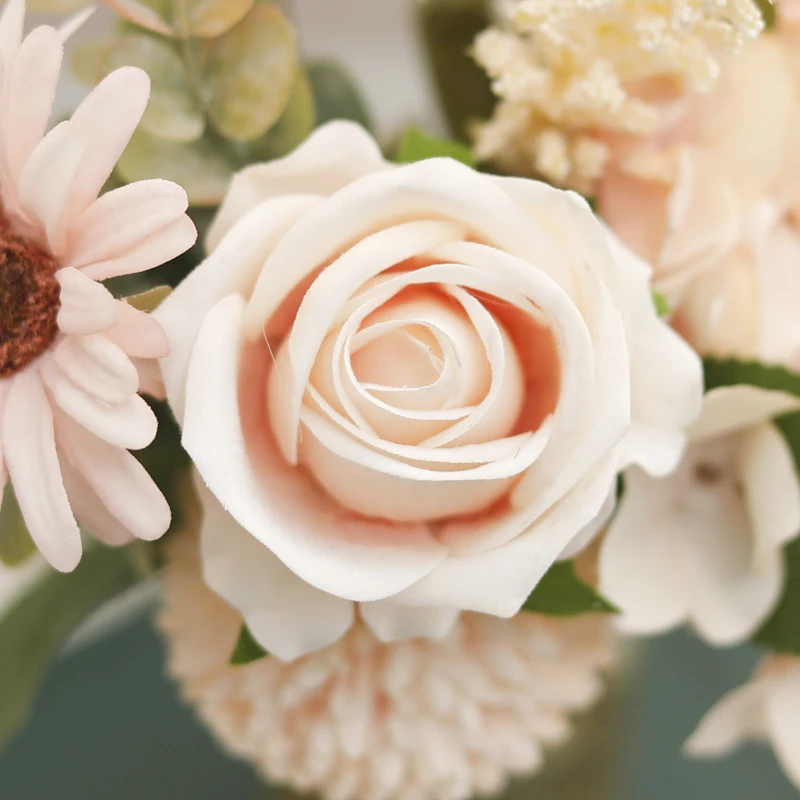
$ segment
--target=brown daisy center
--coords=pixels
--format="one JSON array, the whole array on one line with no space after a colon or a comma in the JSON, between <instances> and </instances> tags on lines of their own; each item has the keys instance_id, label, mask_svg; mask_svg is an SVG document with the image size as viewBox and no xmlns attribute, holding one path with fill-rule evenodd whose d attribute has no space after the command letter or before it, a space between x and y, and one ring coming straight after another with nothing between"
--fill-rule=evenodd
<instances>
[{"instance_id":1,"label":"brown daisy center","mask_svg":"<svg viewBox=\"0 0 800 800\"><path fill-rule=\"evenodd\" d=\"M60 286L54 275L60 266L53 257L34 242L14 231L5 215L0 212L0 378L5 378L20 371L45 351L52 343L58 332L57 318L60 307Z\"/></svg>"}]
</instances>

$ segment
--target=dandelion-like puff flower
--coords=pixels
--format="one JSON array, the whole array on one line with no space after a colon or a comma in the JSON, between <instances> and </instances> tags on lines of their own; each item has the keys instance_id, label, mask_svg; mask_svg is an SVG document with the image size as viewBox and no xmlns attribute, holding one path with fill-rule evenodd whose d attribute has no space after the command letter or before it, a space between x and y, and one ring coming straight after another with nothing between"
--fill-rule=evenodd
<instances>
[{"instance_id":1,"label":"dandelion-like puff flower","mask_svg":"<svg viewBox=\"0 0 800 800\"><path fill-rule=\"evenodd\" d=\"M79 523L104 542L117 545L136 537L153 540L164 533L170 522L170 508L150 477L128 450L143 448L153 440L157 425L153 412L139 394L139 377L133 359L165 357L169 349L166 335L154 319L115 298L101 281L150 269L178 256L192 245L197 234L187 214L187 195L178 185L162 180L142 181L98 196L138 124L149 98L149 79L143 71L127 67L108 76L67 120L46 133L63 57L63 41L82 19L75 19L60 30L43 25L23 38L25 0L8 0L0 24L0 489L10 480L30 534L45 557L59 570L71 571L80 560L82 548Z\"/></svg>"},{"instance_id":2,"label":"dandelion-like puff flower","mask_svg":"<svg viewBox=\"0 0 800 800\"><path fill-rule=\"evenodd\" d=\"M464 612L453 632L441 642L419 639L383 644L360 621L337 643L286 664L271 656L241 667L228 664L243 622L241 617L202 581L197 539L188 534L173 536L167 547L164 605L158 621L167 639L169 670L212 731L231 753L252 762L268 780L305 792L316 792L331 800L462 800L498 793L510 776L534 773L541 764L543 747L562 743L570 734L569 714L590 706L603 691L599 670L612 661L613 647L608 621L594 616L557 620L523 612L511 620Z\"/></svg>"}]
</instances>

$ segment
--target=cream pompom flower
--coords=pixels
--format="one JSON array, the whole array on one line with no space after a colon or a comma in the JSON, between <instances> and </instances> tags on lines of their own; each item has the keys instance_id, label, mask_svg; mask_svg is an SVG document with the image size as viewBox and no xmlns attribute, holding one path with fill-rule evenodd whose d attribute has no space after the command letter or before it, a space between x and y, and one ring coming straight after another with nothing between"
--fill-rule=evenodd
<instances>
[{"instance_id":1,"label":"cream pompom flower","mask_svg":"<svg viewBox=\"0 0 800 800\"><path fill-rule=\"evenodd\" d=\"M142 181L98 196L142 116L149 97L149 79L143 71L129 67L110 74L67 120L46 133L63 56L63 41L79 19L60 30L40 26L23 39L25 0L9 0L0 19L0 197L0 488L10 480L29 531L42 553L58 570L72 571L82 557L79 523L105 542L118 545L135 537L153 540L165 532L170 521L170 508L141 465L127 450L146 447L155 436L157 423L153 412L138 394L139 378L133 359L164 357L168 351L168 340L156 320L114 297L101 281L153 268L189 249L196 237L183 189L165 180Z\"/></svg>"},{"instance_id":2,"label":"cream pompom flower","mask_svg":"<svg viewBox=\"0 0 800 800\"><path fill-rule=\"evenodd\" d=\"M561 743L570 733L569 714L590 706L603 691L599 671L614 659L609 622L594 615L559 621L524 612L509 620L464 612L454 630L440 642L418 639L382 644L360 620L337 643L288 663L271 656L241 667L228 664L242 625L242 617L202 581L197 538L183 533L168 542L163 609L158 620L167 640L169 670L208 726L230 752L253 763L268 780L319 793L329 800L402 800L409 798L456 800L497 793L512 775L535 773L541 764L543 747Z\"/></svg>"},{"instance_id":3,"label":"cream pompom flower","mask_svg":"<svg viewBox=\"0 0 800 800\"><path fill-rule=\"evenodd\" d=\"M769 742L773 748L780 764L791 781L800 791L800 666L800 658L787 655L770 655L763 660L751 680L722 698L705 716L684 747L688 754L700 758L718 757L729 753L747 740Z\"/></svg>"}]
</instances>

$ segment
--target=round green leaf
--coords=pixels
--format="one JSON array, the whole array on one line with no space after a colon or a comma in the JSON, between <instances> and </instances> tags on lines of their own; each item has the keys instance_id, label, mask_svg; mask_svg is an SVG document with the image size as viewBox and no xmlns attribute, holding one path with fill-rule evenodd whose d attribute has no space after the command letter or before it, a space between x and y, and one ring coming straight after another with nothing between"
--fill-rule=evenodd
<instances>
[{"instance_id":1,"label":"round green leaf","mask_svg":"<svg viewBox=\"0 0 800 800\"><path fill-rule=\"evenodd\" d=\"M306 64L306 70L314 96L317 125L322 125L331 120L340 119L352 120L359 123L369 131L373 126L364 100L354 81L347 71L334 61L317 61Z\"/></svg>"},{"instance_id":2,"label":"round green leaf","mask_svg":"<svg viewBox=\"0 0 800 800\"><path fill-rule=\"evenodd\" d=\"M236 27L210 43L207 54L206 73L210 91L209 116L219 132L231 140L251 141L261 136L276 123L286 108L294 85L298 68L298 58L294 30L278 8L271 5L257 5Z\"/></svg>"},{"instance_id":3,"label":"round green leaf","mask_svg":"<svg viewBox=\"0 0 800 800\"><path fill-rule=\"evenodd\" d=\"M289 102L283 114L276 124L269 130L265 136L253 143L249 161L261 161L282 157L299 145L311 132L315 126L315 111L313 94L308 79L302 69L298 74Z\"/></svg>"},{"instance_id":4,"label":"round green leaf","mask_svg":"<svg viewBox=\"0 0 800 800\"><path fill-rule=\"evenodd\" d=\"M169 14L170 0L103 0L104 3L123 18L145 29L164 35L170 36L174 33L167 21Z\"/></svg>"},{"instance_id":5,"label":"round green leaf","mask_svg":"<svg viewBox=\"0 0 800 800\"><path fill-rule=\"evenodd\" d=\"M174 181L186 189L191 206L215 206L221 202L235 168L234 163L206 137L190 143L169 142L152 136L140 128L135 133L117 165L117 170L126 182L131 182L151 178L162 178Z\"/></svg>"},{"instance_id":6,"label":"round green leaf","mask_svg":"<svg viewBox=\"0 0 800 800\"><path fill-rule=\"evenodd\" d=\"M220 36L233 27L243 19L253 7L255 0L173 0L172 18L174 30L182 37L194 36L204 38L212 38Z\"/></svg>"}]
</instances>

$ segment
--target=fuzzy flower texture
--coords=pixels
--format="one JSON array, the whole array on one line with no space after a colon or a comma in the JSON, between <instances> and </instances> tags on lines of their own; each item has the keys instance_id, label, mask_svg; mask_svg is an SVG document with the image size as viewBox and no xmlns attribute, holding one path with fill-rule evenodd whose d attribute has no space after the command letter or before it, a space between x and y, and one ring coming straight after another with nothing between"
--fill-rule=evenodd
<instances>
[{"instance_id":1,"label":"fuzzy flower texture","mask_svg":"<svg viewBox=\"0 0 800 800\"><path fill-rule=\"evenodd\" d=\"M497 26L482 33L475 42L475 57L488 73L499 102L492 118L476 130L476 155L481 159L495 161L514 174L540 174L549 181L588 192L603 170L609 155L608 145L597 131L642 135L652 131L659 121L660 87L651 85L652 79L665 76L692 90L709 91L720 72L719 56L737 51L746 39L756 37L763 27L763 18L754 0L506 0L500 0Z\"/></svg>"},{"instance_id":2,"label":"fuzzy flower texture","mask_svg":"<svg viewBox=\"0 0 800 800\"><path fill-rule=\"evenodd\" d=\"M143 181L98 196L141 118L149 98L149 79L143 71L127 67L108 76L67 120L46 133L61 66L64 40L83 20L76 17L60 30L43 25L23 38L25 0L9 0L0 19L0 197L0 486L10 481L30 534L45 557L59 570L72 571L80 560L82 548L79 524L106 543L117 545L135 538L156 539L169 528L170 508L144 469L127 450L145 448L155 437L157 424L153 412L140 396L136 359L160 358L168 354L168 339L156 320L111 295L103 280L150 269L184 252L195 242L196 230L186 214L187 198L181 187L164 180Z\"/></svg>"}]
</instances>

